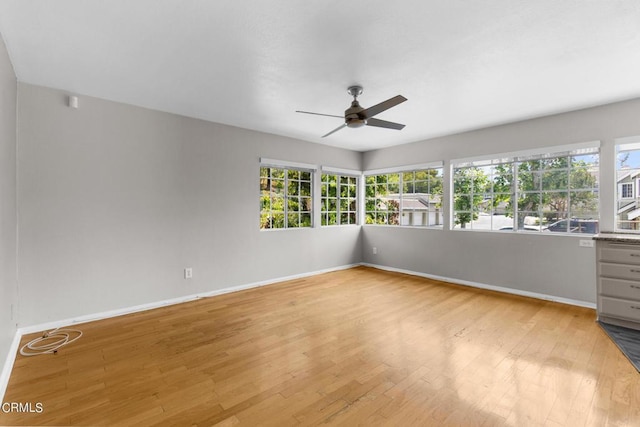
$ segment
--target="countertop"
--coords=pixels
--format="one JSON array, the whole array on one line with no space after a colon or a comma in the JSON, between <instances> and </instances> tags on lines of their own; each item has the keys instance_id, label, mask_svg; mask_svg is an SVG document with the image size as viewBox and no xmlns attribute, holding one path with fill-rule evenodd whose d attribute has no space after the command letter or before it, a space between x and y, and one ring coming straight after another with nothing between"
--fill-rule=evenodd
<instances>
[{"instance_id":1,"label":"countertop","mask_svg":"<svg viewBox=\"0 0 640 427\"><path fill-rule=\"evenodd\" d=\"M606 241L619 242L636 243L640 244L640 234L622 233L600 233L593 236L594 240Z\"/></svg>"}]
</instances>

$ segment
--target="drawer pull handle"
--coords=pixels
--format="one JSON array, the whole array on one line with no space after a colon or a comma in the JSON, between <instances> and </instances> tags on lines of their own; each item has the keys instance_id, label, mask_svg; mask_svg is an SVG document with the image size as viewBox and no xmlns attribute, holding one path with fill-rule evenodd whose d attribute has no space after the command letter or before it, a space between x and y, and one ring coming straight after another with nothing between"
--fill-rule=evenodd
<instances>
[{"instance_id":1,"label":"drawer pull handle","mask_svg":"<svg viewBox=\"0 0 640 427\"><path fill-rule=\"evenodd\" d=\"M640 270L630 269L630 272L635 273L640 273Z\"/></svg>"},{"instance_id":2,"label":"drawer pull handle","mask_svg":"<svg viewBox=\"0 0 640 427\"><path fill-rule=\"evenodd\" d=\"M631 306L632 309L640 310L640 307L636 306Z\"/></svg>"},{"instance_id":3,"label":"drawer pull handle","mask_svg":"<svg viewBox=\"0 0 640 427\"><path fill-rule=\"evenodd\" d=\"M640 289L640 286L634 285L630 285L631 288L636 289Z\"/></svg>"},{"instance_id":4,"label":"drawer pull handle","mask_svg":"<svg viewBox=\"0 0 640 427\"><path fill-rule=\"evenodd\" d=\"M633 253L629 255L632 257L640 257L640 254L637 254Z\"/></svg>"}]
</instances>

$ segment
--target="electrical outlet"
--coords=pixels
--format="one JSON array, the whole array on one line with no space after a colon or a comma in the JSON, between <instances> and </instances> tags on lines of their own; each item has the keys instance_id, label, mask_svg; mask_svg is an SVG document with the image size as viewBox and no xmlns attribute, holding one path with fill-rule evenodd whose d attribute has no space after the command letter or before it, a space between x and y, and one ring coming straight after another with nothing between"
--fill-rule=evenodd
<instances>
[{"instance_id":1,"label":"electrical outlet","mask_svg":"<svg viewBox=\"0 0 640 427\"><path fill-rule=\"evenodd\" d=\"M377 247L373 247L372 250L373 254L377 254Z\"/></svg>"},{"instance_id":2,"label":"electrical outlet","mask_svg":"<svg viewBox=\"0 0 640 427\"><path fill-rule=\"evenodd\" d=\"M582 247L594 247L594 241L592 240L587 240L581 239L579 242L579 246Z\"/></svg>"},{"instance_id":3,"label":"electrical outlet","mask_svg":"<svg viewBox=\"0 0 640 427\"><path fill-rule=\"evenodd\" d=\"M187 279L191 279L193 276L193 269L191 268L185 268L184 271L184 278Z\"/></svg>"}]
</instances>

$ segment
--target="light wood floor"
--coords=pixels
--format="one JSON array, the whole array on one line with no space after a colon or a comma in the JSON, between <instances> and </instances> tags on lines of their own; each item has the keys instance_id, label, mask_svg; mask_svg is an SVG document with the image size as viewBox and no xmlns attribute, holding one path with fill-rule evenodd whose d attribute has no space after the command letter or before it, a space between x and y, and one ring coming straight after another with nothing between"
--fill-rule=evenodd
<instances>
[{"instance_id":1,"label":"light wood floor","mask_svg":"<svg viewBox=\"0 0 640 427\"><path fill-rule=\"evenodd\" d=\"M42 414L0 414L0 424L9 425L282 425L414 425L565 426L640 425L640 376L596 324L594 310L463 287L395 273L360 267L77 326L85 335L53 356L17 357L4 402L42 402Z\"/></svg>"}]
</instances>

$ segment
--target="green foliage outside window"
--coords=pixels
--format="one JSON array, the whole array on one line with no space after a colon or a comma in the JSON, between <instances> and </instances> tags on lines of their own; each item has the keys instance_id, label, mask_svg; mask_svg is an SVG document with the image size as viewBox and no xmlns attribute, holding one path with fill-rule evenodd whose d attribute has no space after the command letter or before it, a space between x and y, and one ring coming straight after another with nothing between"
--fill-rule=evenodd
<instances>
[{"instance_id":1,"label":"green foliage outside window","mask_svg":"<svg viewBox=\"0 0 640 427\"><path fill-rule=\"evenodd\" d=\"M490 181L482 169L475 167L469 167L467 168L459 168L454 171L454 213L455 211L454 223L462 228L466 228L466 224L478 219L480 205L484 200L484 194L487 190Z\"/></svg>"},{"instance_id":2,"label":"green foliage outside window","mask_svg":"<svg viewBox=\"0 0 640 427\"><path fill-rule=\"evenodd\" d=\"M333 225L357 224L357 178L350 176L344 176L332 174L322 174L321 197L321 222L322 226Z\"/></svg>"},{"instance_id":3,"label":"green foliage outside window","mask_svg":"<svg viewBox=\"0 0 640 427\"><path fill-rule=\"evenodd\" d=\"M440 212L442 204L441 198L443 185L442 168L434 168L393 173L365 176L365 224L394 225L433 226L442 225Z\"/></svg>"},{"instance_id":4,"label":"green foliage outside window","mask_svg":"<svg viewBox=\"0 0 640 427\"><path fill-rule=\"evenodd\" d=\"M566 156L501 163L496 165L463 167L454 168L453 174L454 212L454 223L462 228L477 220L480 214L501 215L512 218L517 217L517 229L524 229L526 218L542 230L544 226L567 218L597 220L598 210L597 154L577 156ZM567 232L571 222L566 221Z\"/></svg>"},{"instance_id":5,"label":"green foliage outside window","mask_svg":"<svg viewBox=\"0 0 640 427\"><path fill-rule=\"evenodd\" d=\"M261 193L260 200L260 229L266 229L312 227L312 173L308 171L269 167L260 167L260 189Z\"/></svg>"}]
</instances>

